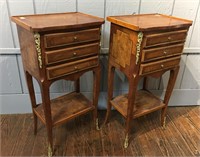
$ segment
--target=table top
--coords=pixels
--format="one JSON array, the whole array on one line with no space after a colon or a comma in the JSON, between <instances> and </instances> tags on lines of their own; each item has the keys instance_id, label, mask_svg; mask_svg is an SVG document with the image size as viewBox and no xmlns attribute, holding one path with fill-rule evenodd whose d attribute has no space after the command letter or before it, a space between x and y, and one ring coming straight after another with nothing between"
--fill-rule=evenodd
<instances>
[{"instance_id":1,"label":"table top","mask_svg":"<svg viewBox=\"0 0 200 157\"><path fill-rule=\"evenodd\" d=\"M66 13L44 14L26 15L16 16L12 16L11 19L14 22L24 28L30 31L45 31L57 29L77 28L81 27L85 27L95 25L99 25L104 23L104 20L105 19L94 16L78 12L70 12Z\"/></svg>"},{"instance_id":2,"label":"table top","mask_svg":"<svg viewBox=\"0 0 200 157\"><path fill-rule=\"evenodd\" d=\"M192 21L175 17L161 14L139 14L137 15L129 15L115 16L111 16L107 17L107 20L115 24L137 31L147 31L161 29L173 29L183 27L188 27L192 25Z\"/></svg>"}]
</instances>

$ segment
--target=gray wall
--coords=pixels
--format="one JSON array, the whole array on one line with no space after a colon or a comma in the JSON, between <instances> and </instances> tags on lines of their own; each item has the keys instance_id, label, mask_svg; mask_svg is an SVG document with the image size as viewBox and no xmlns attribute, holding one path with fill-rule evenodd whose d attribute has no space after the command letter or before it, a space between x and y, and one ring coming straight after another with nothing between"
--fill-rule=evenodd
<instances>
[{"instance_id":1,"label":"gray wall","mask_svg":"<svg viewBox=\"0 0 200 157\"><path fill-rule=\"evenodd\" d=\"M171 96L170 105L176 106L181 105L200 105L200 8L200 0L158 0L154 1L150 0L58 0L0 0L0 71L0 113L22 113L31 112L31 107L23 72L20 53L18 38L15 24L10 21L10 16L16 15L31 14L66 12L70 12L79 11L105 18L111 15L117 15L139 13L161 13L180 17L192 20L193 24L189 31L181 61L181 67L172 97ZM99 99L99 108L105 108L106 104L107 76L106 74L107 70L107 58L102 56L101 60L102 66L101 93ZM158 95L162 97L164 93L169 75L167 72L161 79L151 79L150 89ZM73 86L71 82L62 80L53 84L51 91L51 96L54 97L73 90ZM81 91L90 98L92 95L92 75L89 71L81 78L81 82L85 82L81 86ZM122 74L118 72L115 77L115 94L127 92L128 87L128 83ZM104 53L108 52L110 26L109 22L105 22L102 31L102 52ZM38 103L41 100L39 87L34 81Z\"/></svg>"}]
</instances>

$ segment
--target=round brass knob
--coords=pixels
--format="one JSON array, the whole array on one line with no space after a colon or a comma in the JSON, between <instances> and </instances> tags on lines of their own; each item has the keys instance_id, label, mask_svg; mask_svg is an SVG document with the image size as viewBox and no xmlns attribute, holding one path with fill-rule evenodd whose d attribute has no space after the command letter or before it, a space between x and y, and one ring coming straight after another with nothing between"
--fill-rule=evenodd
<instances>
[{"instance_id":1,"label":"round brass knob","mask_svg":"<svg viewBox=\"0 0 200 157\"><path fill-rule=\"evenodd\" d=\"M78 37L74 36L74 40L77 40L77 38Z\"/></svg>"},{"instance_id":2,"label":"round brass knob","mask_svg":"<svg viewBox=\"0 0 200 157\"><path fill-rule=\"evenodd\" d=\"M162 52L164 53L165 56L167 53L167 51Z\"/></svg>"},{"instance_id":3,"label":"round brass knob","mask_svg":"<svg viewBox=\"0 0 200 157\"><path fill-rule=\"evenodd\" d=\"M161 64L161 68L164 68L164 66L165 65Z\"/></svg>"},{"instance_id":4,"label":"round brass knob","mask_svg":"<svg viewBox=\"0 0 200 157\"><path fill-rule=\"evenodd\" d=\"M78 54L75 52L74 51L73 56L76 56Z\"/></svg>"},{"instance_id":5,"label":"round brass knob","mask_svg":"<svg viewBox=\"0 0 200 157\"><path fill-rule=\"evenodd\" d=\"M169 36L168 39L169 40L173 39Z\"/></svg>"},{"instance_id":6,"label":"round brass knob","mask_svg":"<svg viewBox=\"0 0 200 157\"><path fill-rule=\"evenodd\" d=\"M76 70L79 68L76 66L73 68Z\"/></svg>"}]
</instances>

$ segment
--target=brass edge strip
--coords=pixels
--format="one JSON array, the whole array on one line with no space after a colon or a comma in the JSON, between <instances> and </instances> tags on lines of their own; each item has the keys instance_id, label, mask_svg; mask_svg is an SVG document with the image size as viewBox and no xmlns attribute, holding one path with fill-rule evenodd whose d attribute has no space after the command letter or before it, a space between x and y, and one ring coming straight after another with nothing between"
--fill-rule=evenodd
<instances>
[{"instance_id":1,"label":"brass edge strip","mask_svg":"<svg viewBox=\"0 0 200 157\"><path fill-rule=\"evenodd\" d=\"M34 33L35 44L37 53L38 53L38 57L39 67L42 68L42 56L40 44L40 34L38 33Z\"/></svg>"},{"instance_id":2,"label":"brass edge strip","mask_svg":"<svg viewBox=\"0 0 200 157\"><path fill-rule=\"evenodd\" d=\"M140 32L139 31L138 36L136 47L136 66L138 64L139 60L140 53L142 40L143 38L143 34L144 33Z\"/></svg>"}]
</instances>

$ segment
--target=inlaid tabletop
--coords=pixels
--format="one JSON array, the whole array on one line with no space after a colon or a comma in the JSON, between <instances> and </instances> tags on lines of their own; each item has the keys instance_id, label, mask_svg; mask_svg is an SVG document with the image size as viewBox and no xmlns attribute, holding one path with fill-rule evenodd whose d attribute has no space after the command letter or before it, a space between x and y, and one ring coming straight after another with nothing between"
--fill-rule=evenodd
<instances>
[{"instance_id":1,"label":"inlaid tabletop","mask_svg":"<svg viewBox=\"0 0 200 157\"><path fill-rule=\"evenodd\" d=\"M137 15L131 15L115 16L111 16L107 17L107 20L118 25L120 25L131 29L137 31L143 31L160 29L164 29L169 28L167 29L175 28L184 27L189 27L192 23L192 21L175 17L165 15L161 14L139 14Z\"/></svg>"},{"instance_id":2,"label":"inlaid tabletop","mask_svg":"<svg viewBox=\"0 0 200 157\"><path fill-rule=\"evenodd\" d=\"M105 19L94 16L78 12L70 12L70 13L42 14L31 15L27 15L15 16L11 17L12 21L16 22L17 24L26 29L32 31L44 31L56 29L60 29L73 28L77 27L77 28L86 26L98 25L104 23L104 20Z\"/></svg>"}]
</instances>

